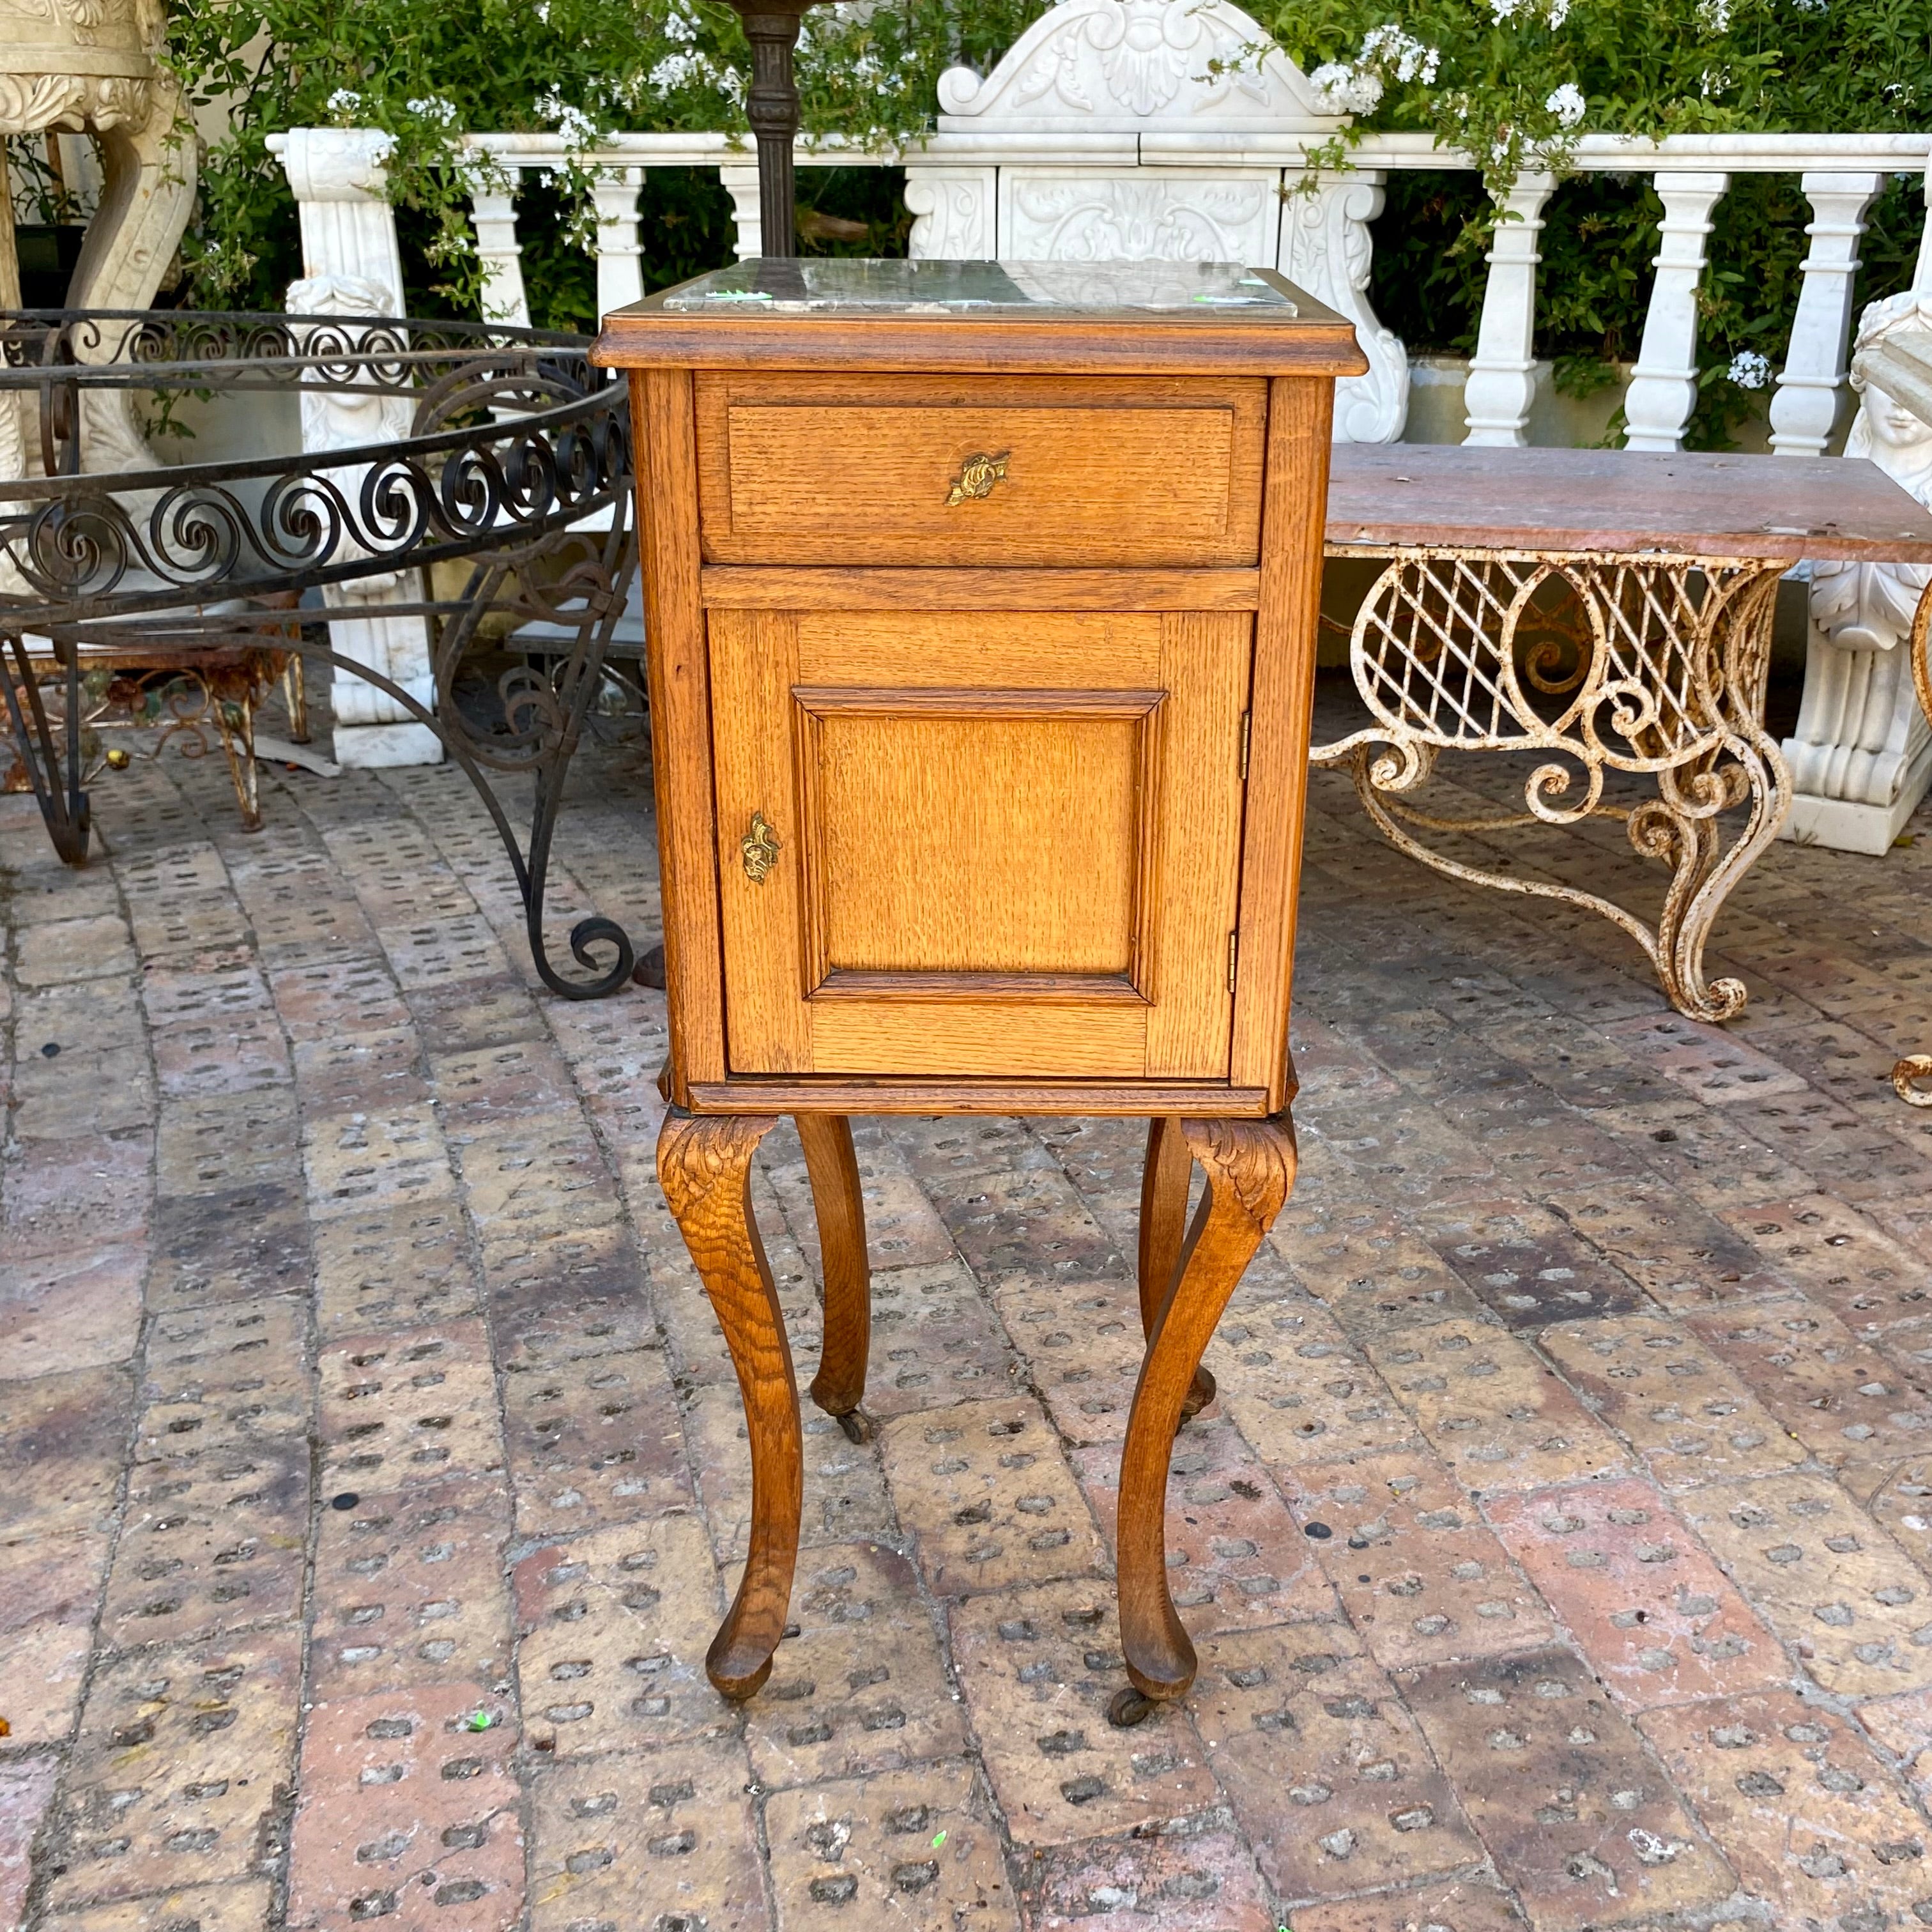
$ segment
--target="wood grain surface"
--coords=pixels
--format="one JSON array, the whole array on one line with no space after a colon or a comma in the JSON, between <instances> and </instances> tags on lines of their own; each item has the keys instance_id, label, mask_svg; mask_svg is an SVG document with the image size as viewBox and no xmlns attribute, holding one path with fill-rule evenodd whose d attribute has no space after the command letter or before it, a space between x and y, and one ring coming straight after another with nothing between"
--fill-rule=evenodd
<instances>
[{"instance_id":1,"label":"wood grain surface","mask_svg":"<svg viewBox=\"0 0 1932 1932\"><path fill-rule=\"evenodd\" d=\"M741 1076L692 1087L696 1106L712 1113L831 1112L845 1114L961 1114L1144 1118L1150 1114L1214 1112L1227 1118L1259 1118L1270 1112L1268 1090L1262 1088L1237 1088L1222 1082L1150 1081L1137 1077L1118 1079L921 1077Z\"/></svg>"},{"instance_id":2,"label":"wood grain surface","mask_svg":"<svg viewBox=\"0 0 1932 1932\"><path fill-rule=\"evenodd\" d=\"M856 611L1153 612L1171 610L1252 610L1259 602L1258 568L1145 569L809 567L713 565L701 571L702 595L707 606Z\"/></svg>"},{"instance_id":3,"label":"wood grain surface","mask_svg":"<svg viewBox=\"0 0 1932 1932\"><path fill-rule=\"evenodd\" d=\"M848 1120L844 1116L805 1114L795 1121L804 1153L820 1240L824 1293L824 1337L820 1368L809 1388L814 1402L826 1413L843 1418L857 1410L863 1398L868 1356L870 1280L861 1181Z\"/></svg>"},{"instance_id":4,"label":"wood grain surface","mask_svg":"<svg viewBox=\"0 0 1932 1932\"><path fill-rule=\"evenodd\" d=\"M1766 561L1869 558L1932 562L1932 514L1868 460L1544 448L1494 449L1451 446L1340 444L1334 450L1325 532L1330 546L1479 546L1493 550L1636 551Z\"/></svg>"},{"instance_id":5,"label":"wood grain surface","mask_svg":"<svg viewBox=\"0 0 1932 1932\"><path fill-rule=\"evenodd\" d=\"M1259 457L1266 415L1266 386L1258 380L1132 381L1025 376L993 381L907 376L833 376L700 375L696 384L704 558L710 563L916 565L1246 566L1258 560ZM984 498L948 500L970 458L1004 458L1006 472Z\"/></svg>"},{"instance_id":6,"label":"wood grain surface","mask_svg":"<svg viewBox=\"0 0 1932 1932\"><path fill-rule=\"evenodd\" d=\"M728 1345L743 1402L752 1461L752 1522L746 1564L740 1589L707 1653L706 1672L718 1690L735 1700L751 1696L765 1681L786 1621L800 1534L802 1489L802 1442L792 1360L774 1281L750 1207L748 1168L759 1141L777 1124L772 1117L700 1117L672 1107L661 1127L656 1159L659 1181Z\"/></svg>"}]
</instances>

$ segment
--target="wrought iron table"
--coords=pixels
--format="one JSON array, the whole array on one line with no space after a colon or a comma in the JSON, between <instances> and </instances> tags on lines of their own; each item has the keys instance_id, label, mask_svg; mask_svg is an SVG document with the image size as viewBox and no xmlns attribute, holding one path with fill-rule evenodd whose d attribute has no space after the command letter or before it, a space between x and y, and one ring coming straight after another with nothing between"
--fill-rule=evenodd
<instances>
[{"instance_id":1,"label":"wrought iron table","mask_svg":"<svg viewBox=\"0 0 1932 1932\"><path fill-rule=\"evenodd\" d=\"M91 742L92 678L184 676L197 682L236 778L245 824L255 818L249 708L272 670L310 657L373 685L436 736L481 794L514 871L536 969L552 991L572 998L600 998L625 984L636 964L631 940L608 918L579 921L568 943L590 980L567 978L548 958L542 927L546 876L564 784L635 568L632 466L625 388L589 364L585 338L491 325L372 316L97 310L0 312L0 689L21 782L34 791L52 842L69 864L84 862L91 838L88 782L112 757ZM293 392L304 406L344 395L392 398L407 428L388 439L220 462L161 466L150 456L131 405L188 393ZM472 729L452 700L453 681L472 644L524 628L543 632L550 671L506 673L497 729ZM334 628L374 615L427 626L431 675L412 689L344 649ZM484 772L530 778L534 790L528 839L520 842ZM378 605L353 594L374 583L395 587Z\"/></svg>"},{"instance_id":2,"label":"wrought iron table","mask_svg":"<svg viewBox=\"0 0 1932 1932\"><path fill-rule=\"evenodd\" d=\"M1368 814L1398 848L1448 877L1583 907L1615 922L1642 946L1673 1006L1702 1022L1734 1018L1748 996L1737 978L1706 979L1703 952L1714 918L1736 884L1776 836L1790 803L1786 764L1762 722L1778 581L1801 558L1932 562L1932 515L1868 461L1550 449L1496 452L1456 446L1338 445L1334 456L1326 527L1326 555L1387 560L1353 623L1349 663L1372 724L1311 751L1314 764L1348 769ZM1654 924L1597 892L1465 863L1419 836L1574 825L1595 814L1622 818L1636 851L1669 866L1672 875ZM1474 818L1432 815L1412 802L1444 751L1533 756L1520 812ZM1608 772L1652 776L1658 795L1630 806L1605 795Z\"/></svg>"}]
</instances>

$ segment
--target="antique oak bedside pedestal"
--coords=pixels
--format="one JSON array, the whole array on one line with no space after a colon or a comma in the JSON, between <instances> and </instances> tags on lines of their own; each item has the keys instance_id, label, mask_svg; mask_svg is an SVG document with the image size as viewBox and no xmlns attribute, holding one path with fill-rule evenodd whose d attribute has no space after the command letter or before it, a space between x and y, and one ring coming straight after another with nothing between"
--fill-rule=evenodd
<instances>
[{"instance_id":1,"label":"antique oak bedside pedestal","mask_svg":"<svg viewBox=\"0 0 1932 1932\"><path fill-rule=\"evenodd\" d=\"M1162 1514L1172 1436L1213 1390L1198 1364L1220 1313L1290 1188L1294 1165L1286 1035L1334 377L1365 368L1348 324L1271 275L1224 266L764 260L719 272L608 316L597 358L632 370L670 1037L659 1178L729 1343L747 1412L754 1520L745 1579L706 1660L718 1690L743 1698L763 1684L786 1620L801 1510L801 1430L791 1355L748 1196L753 1151L782 1112L797 1118L823 1238L825 1342L812 1396L862 1440L869 1287L850 1113L1114 1114L1150 1118L1138 1264L1147 1349L1123 1453L1118 1544L1122 1647L1133 1685L1113 1713L1123 1723L1189 1688L1196 1660L1166 1587ZM1192 1160L1207 1172L1202 1204L1183 1238Z\"/></svg>"}]
</instances>

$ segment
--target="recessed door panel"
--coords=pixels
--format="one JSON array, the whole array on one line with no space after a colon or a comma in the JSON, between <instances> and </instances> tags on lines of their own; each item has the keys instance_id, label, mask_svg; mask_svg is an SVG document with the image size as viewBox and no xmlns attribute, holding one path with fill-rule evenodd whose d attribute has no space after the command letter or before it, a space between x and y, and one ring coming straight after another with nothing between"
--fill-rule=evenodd
<instances>
[{"instance_id":1,"label":"recessed door panel","mask_svg":"<svg viewBox=\"0 0 1932 1932\"><path fill-rule=\"evenodd\" d=\"M1226 1078L1230 1015L1228 939L1234 924L1240 827L1240 737L1252 621L1243 614L774 613L714 609L709 613L729 1053L734 1072Z\"/></svg>"}]
</instances>

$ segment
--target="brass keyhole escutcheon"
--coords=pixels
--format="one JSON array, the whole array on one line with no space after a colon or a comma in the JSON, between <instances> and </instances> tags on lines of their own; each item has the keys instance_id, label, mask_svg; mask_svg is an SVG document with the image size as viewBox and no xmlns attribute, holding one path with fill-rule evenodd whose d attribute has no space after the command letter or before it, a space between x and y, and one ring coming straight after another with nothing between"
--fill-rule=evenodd
<instances>
[{"instance_id":1,"label":"brass keyhole escutcheon","mask_svg":"<svg viewBox=\"0 0 1932 1932\"><path fill-rule=\"evenodd\" d=\"M754 812L750 827L740 846L744 872L753 883L762 883L776 863L780 848L776 831L760 812Z\"/></svg>"},{"instance_id":2,"label":"brass keyhole escutcheon","mask_svg":"<svg viewBox=\"0 0 1932 1932\"><path fill-rule=\"evenodd\" d=\"M982 500L989 496L995 484L1006 478L1010 452L993 455L978 453L966 458L959 476L952 482L946 502L949 508L968 500Z\"/></svg>"}]
</instances>

